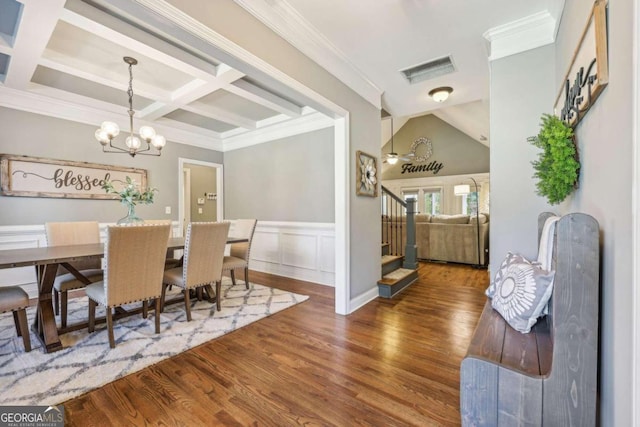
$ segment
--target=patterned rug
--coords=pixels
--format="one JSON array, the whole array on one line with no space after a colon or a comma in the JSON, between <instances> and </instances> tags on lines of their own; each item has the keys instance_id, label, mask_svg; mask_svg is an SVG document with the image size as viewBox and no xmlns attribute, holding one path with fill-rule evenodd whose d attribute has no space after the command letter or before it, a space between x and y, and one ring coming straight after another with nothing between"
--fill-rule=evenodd
<instances>
[{"instance_id":1,"label":"patterned rug","mask_svg":"<svg viewBox=\"0 0 640 427\"><path fill-rule=\"evenodd\" d=\"M63 350L49 354L44 353L39 340L31 333L32 351L25 354L21 337L17 337L11 313L0 315L0 405L56 405L153 364L304 301L309 297L251 283L249 291L239 279L235 287L228 278L224 278L222 308L220 312L215 311L215 305L205 301L195 301L191 307L192 321L187 323L183 303L167 305L161 316L160 334L154 334L154 316L151 310L148 319L143 319L141 314L114 321L116 349L109 348L106 324L97 325L94 333L90 334L84 329L62 335ZM86 297L69 299L69 324L86 320L88 315L88 302ZM35 308L29 308L28 312L29 324L34 320ZM96 316L104 316L104 308L98 307Z\"/></svg>"}]
</instances>

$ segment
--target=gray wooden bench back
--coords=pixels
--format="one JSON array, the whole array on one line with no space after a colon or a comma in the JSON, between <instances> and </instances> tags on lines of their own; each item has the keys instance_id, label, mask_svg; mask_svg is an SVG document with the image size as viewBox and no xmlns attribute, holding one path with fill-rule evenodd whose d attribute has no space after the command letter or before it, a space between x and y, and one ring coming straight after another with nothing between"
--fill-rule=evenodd
<instances>
[{"instance_id":1,"label":"gray wooden bench back","mask_svg":"<svg viewBox=\"0 0 640 427\"><path fill-rule=\"evenodd\" d=\"M463 426L593 426L596 422L596 399L598 360L599 242L599 226L590 215L575 213L563 216L557 223L554 239L553 266L555 273L554 287L549 309L549 315L539 321L530 334L521 334L514 330L493 310L488 302L482 314L466 356L461 365L461 414ZM544 224L550 213L542 213L538 220L538 242Z\"/></svg>"}]
</instances>

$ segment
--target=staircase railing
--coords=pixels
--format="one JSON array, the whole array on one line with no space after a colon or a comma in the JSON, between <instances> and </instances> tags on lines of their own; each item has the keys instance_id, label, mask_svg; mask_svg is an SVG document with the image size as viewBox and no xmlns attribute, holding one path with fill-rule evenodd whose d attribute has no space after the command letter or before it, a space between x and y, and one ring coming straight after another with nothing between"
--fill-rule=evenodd
<instances>
[{"instance_id":1,"label":"staircase railing","mask_svg":"<svg viewBox=\"0 0 640 427\"><path fill-rule=\"evenodd\" d=\"M417 269L417 253L415 229L415 209L416 199L410 199L406 201L401 199L385 187L381 185L382 193L382 210L383 214L381 222L382 232L382 242L389 244L389 255L404 256L403 268Z\"/></svg>"}]
</instances>

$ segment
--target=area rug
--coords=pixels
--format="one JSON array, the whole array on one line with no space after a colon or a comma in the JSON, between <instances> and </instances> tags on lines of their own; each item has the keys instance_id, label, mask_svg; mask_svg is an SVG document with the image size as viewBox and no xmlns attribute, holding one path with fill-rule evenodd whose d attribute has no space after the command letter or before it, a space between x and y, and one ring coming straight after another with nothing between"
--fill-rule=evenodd
<instances>
[{"instance_id":1,"label":"area rug","mask_svg":"<svg viewBox=\"0 0 640 427\"><path fill-rule=\"evenodd\" d=\"M167 305L161 316L160 334L154 334L154 318L152 310L148 319L143 319L141 314L114 321L115 349L110 349L105 324L97 325L95 332L90 334L84 329L62 335L63 350L49 354L45 353L38 339L31 333L32 352L25 353L21 337L17 337L11 312L0 315L0 405L56 405L153 364L304 301L309 297L251 283L247 291L244 282L238 280L236 286L232 286L231 281L225 277L222 288L223 297L221 311L215 311L215 305L205 301L195 301L191 307L192 321L187 323L183 303ZM86 297L69 299L69 325L79 321L86 321L88 314L88 302ZM34 320L35 308L29 308L28 312L29 324ZM96 316L104 316L104 308L98 307Z\"/></svg>"}]
</instances>

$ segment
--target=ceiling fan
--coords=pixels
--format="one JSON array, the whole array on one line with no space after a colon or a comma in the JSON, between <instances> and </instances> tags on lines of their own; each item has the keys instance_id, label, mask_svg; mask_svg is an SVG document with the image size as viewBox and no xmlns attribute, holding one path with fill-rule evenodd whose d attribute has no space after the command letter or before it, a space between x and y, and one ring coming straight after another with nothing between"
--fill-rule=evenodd
<instances>
[{"instance_id":1,"label":"ceiling fan","mask_svg":"<svg viewBox=\"0 0 640 427\"><path fill-rule=\"evenodd\" d=\"M414 155L414 153L410 153L399 155L394 151L394 140L393 123L393 119L391 116L390 120L391 128L391 151L383 156L383 163L387 163L391 165L395 165L399 160L405 161L409 161Z\"/></svg>"}]
</instances>

